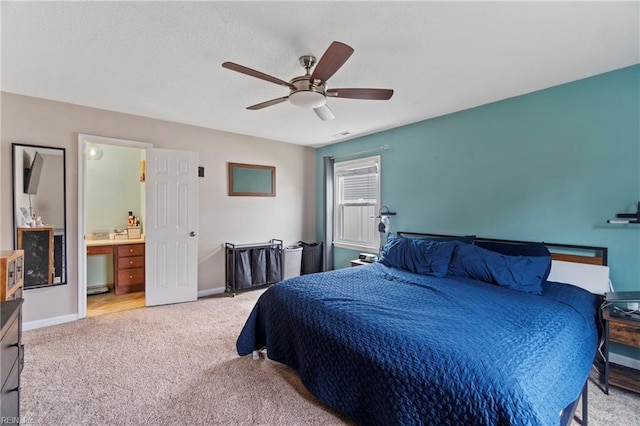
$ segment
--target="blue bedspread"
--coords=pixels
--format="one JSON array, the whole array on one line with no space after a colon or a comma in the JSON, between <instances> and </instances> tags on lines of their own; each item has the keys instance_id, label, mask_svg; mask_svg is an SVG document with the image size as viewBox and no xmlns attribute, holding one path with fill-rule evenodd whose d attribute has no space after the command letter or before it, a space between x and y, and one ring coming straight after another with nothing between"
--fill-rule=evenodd
<instances>
[{"instance_id":1,"label":"blue bedspread","mask_svg":"<svg viewBox=\"0 0 640 426\"><path fill-rule=\"evenodd\" d=\"M363 424L462 424L486 425L558 424L560 411L579 396L595 354L598 336L595 318L597 300L591 293L567 284L545 283L541 297L469 279L428 277L376 264L289 279L272 287L261 296L237 340L237 352L243 356L266 346L268 358L295 368L308 390L325 403Z\"/></svg>"}]
</instances>

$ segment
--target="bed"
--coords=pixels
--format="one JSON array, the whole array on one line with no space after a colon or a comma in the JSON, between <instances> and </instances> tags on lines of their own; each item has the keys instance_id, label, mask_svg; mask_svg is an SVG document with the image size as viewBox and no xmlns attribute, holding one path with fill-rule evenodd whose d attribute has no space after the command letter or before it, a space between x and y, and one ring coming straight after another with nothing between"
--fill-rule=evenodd
<instances>
[{"instance_id":1,"label":"bed","mask_svg":"<svg viewBox=\"0 0 640 426\"><path fill-rule=\"evenodd\" d=\"M362 424L473 424L477 425L540 424L569 424L578 401L583 394L583 424L586 424L586 384L599 341L597 321L598 294L608 290L607 248L548 244L543 246L557 251L552 262L543 255L528 255L526 242L483 239L463 240L440 235L398 233L396 248L386 246L379 263L296 277L276 284L261 295L237 340L237 350L241 357L266 347L268 358L294 368L310 392L323 402ZM466 251L514 263L508 269L507 282L530 274L529 281L541 278L537 288L515 288L479 280L475 274L460 273ZM527 255L506 255L485 247L516 252L522 248ZM490 274L504 275L503 269ZM555 277L561 277L564 282L554 282Z\"/></svg>"}]
</instances>

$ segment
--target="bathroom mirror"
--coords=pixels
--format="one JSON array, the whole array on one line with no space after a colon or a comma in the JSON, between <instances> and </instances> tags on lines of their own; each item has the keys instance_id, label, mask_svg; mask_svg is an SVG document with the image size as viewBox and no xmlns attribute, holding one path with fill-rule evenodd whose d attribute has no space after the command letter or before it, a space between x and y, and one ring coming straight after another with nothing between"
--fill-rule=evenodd
<instances>
[{"instance_id":1,"label":"bathroom mirror","mask_svg":"<svg viewBox=\"0 0 640 426\"><path fill-rule=\"evenodd\" d=\"M66 160L65 149L45 146L27 145L13 143L12 147L13 161L13 186L14 248L25 250L24 279L24 289L44 287L67 283L66 249L67 245L66 218Z\"/></svg>"}]
</instances>

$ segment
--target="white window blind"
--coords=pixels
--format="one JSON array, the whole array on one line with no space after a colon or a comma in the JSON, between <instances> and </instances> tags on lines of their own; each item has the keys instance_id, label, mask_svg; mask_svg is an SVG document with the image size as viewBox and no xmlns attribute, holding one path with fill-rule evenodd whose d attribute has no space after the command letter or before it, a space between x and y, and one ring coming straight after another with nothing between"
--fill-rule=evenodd
<instances>
[{"instance_id":1,"label":"white window blind","mask_svg":"<svg viewBox=\"0 0 640 426\"><path fill-rule=\"evenodd\" d=\"M379 244L379 236L376 215L379 210L380 188L380 156L336 163L334 167L334 176L336 187L335 195L334 244L356 249L372 249L377 251Z\"/></svg>"}]
</instances>

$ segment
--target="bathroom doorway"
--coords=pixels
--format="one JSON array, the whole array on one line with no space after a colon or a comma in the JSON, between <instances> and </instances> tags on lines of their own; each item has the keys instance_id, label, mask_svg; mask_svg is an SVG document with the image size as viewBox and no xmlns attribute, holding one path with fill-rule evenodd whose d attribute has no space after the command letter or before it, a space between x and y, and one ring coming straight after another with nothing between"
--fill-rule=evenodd
<instances>
[{"instance_id":1,"label":"bathroom doorway","mask_svg":"<svg viewBox=\"0 0 640 426\"><path fill-rule=\"evenodd\" d=\"M83 167L79 184L84 188L79 193L83 208L79 217L79 226L86 248L79 256L84 267L84 278L79 274L79 311L84 310L79 317L97 315L145 306L145 243L144 232L146 212L145 197L145 165L146 149L150 144L84 135L80 135L81 154L79 164Z\"/></svg>"},{"instance_id":2,"label":"bathroom doorway","mask_svg":"<svg viewBox=\"0 0 640 426\"><path fill-rule=\"evenodd\" d=\"M78 185L78 319L87 317L88 256L106 255L107 259L102 268L106 274L113 272L113 292L116 296L144 291L145 306L151 306L196 301L198 293L198 152L190 151L154 148L151 144L79 134ZM113 185L115 175L120 176L124 169L123 164L118 162L104 169L98 185L92 185L87 182L86 176L90 161L101 161L105 155L105 146L132 147L140 155L136 174L125 181L126 188L115 192L111 197L104 197L103 193ZM113 215L115 222L110 222L105 218L96 224L97 232L88 227L88 202L97 191L103 198L92 202L99 209L116 204L114 200L124 198L122 192L130 185L141 185L140 196L140 214L124 205L118 206ZM126 212L126 232L120 228L122 211ZM109 286L107 280L96 284ZM140 229L136 229L139 221Z\"/></svg>"}]
</instances>

